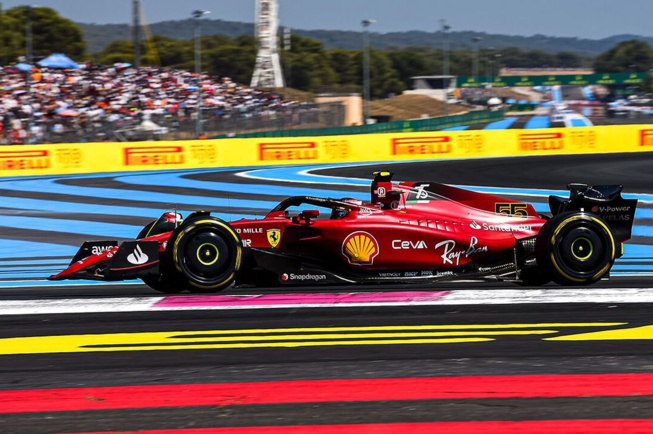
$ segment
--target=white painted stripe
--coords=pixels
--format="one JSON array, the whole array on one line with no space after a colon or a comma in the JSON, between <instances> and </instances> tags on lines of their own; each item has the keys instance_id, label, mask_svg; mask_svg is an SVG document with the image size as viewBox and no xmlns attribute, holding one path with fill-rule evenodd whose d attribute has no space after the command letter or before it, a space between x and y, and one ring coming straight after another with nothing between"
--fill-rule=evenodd
<instances>
[{"instance_id":1,"label":"white painted stripe","mask_svg":"<svg viewBox=\"0 0 653 434\"><path fill-rule=\"evenodd\" d=\"M509 289L463 290L452 291L435 304L440 305L473 305L496 304L525 304L586 303L606 303L610 304L631 303L653 303L653 291L649 288L579 288L569 289L556 287L544 289Z\"/></svg>"},{"instance_id":2,"label":"white painted stripe","mask_svg":"<svg viewBox=\"0 0 653 434\"><path fill-rule=\"evenodd\" d=\"M98 298L61 299L57 300L48 299L38 300L5 300L0 303L0 315L57 314L125 312L143 312L152 310L153 305L164 298L163 296L146 298L140 297L118 298Z\"/></svg>"},{"instance_id":3,"label":"white painted stripe","mask_svg":"<svg viewBox=\"0 0 653 434\"><path fill-rule=\"evenodd\" d=\"M454 290L439 300L416 300L408 302L380 302L344 303L331 304L327 303L250 306L205 306L153 307L165 297L138 297L102 299L87 298L54 300L50 299L40 300L5 300L0 303L0 315L57 314L90 313L137 312L196 310L241 310L245 309L314 308L372 307L389 306L438 306L453 305L462 306L511 304L600 303L611 304L634 303L653 303L653 291L649 288L584 288L566 289L549 288L545 289L498 289Z\"/></svg>"}]
</instances>

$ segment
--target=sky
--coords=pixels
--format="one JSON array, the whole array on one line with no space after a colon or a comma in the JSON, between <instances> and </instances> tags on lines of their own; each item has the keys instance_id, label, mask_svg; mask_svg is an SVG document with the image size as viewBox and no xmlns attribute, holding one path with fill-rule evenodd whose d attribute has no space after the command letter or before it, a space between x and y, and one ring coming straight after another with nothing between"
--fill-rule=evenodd
<instances>
[{"instance_id":1,"label":"sky","mask_svg":"<svg viewBox=\"0 0 653 434\"><path fill-rule=\"evenodd\" d=\"M408 0L279 0L280 25L307 30L360 30L362 19L376 19L369 31L381 33L416 30L433 32L439 29L443 19L455 31L474 31L496 34L531 36L537 34L549 36L599 39L619 34L653 36L653 0ZM255 0L142 0L147 23L188 18L193 10L199 9L211 11L207 18L246 22L254 22ZM76 22L105 24L131 22L132 0L36 0L32 3L21 0L0 0L4 9L20 5L47 6L57 10L59 14Z\"/></svg>"}]
</instances>

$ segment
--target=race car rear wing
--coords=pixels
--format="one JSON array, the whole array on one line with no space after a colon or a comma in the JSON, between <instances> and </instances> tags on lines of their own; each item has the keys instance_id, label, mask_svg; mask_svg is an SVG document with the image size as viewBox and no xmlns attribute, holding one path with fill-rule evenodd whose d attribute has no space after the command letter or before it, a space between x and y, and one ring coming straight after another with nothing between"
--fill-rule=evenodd
<instances>
[{"instance_id":1,"label":"race car rear wing","mask_svg":"<svg viewBox=\"0 0 653 434\"><path fill-rule=\"evenodd\" d=\"M567 211L583 211L598 215L609 225L616 239L621 242L631 239L632 229L638 199L626 199L621 196L623 185L601 185L591 186L579 183L571 183L566 187L571 191L568 199L563 198L553 195L549 197L549 205L552 215Z\"/></svg>"}]
</instances>

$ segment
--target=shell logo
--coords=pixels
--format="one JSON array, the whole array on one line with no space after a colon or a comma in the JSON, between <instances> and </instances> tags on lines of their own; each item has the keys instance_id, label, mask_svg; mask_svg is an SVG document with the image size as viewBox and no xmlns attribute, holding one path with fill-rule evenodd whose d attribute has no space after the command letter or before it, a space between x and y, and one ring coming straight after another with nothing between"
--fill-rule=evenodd
<instances>
[{"instance_id":1,"label":"shell logo","mask_svg":"<svg viewBox=\"0 0 653 434\"><path fill-rule=\"evenodd\" d=\"M359 231L349 234L343 242L342 251L343 255L347 258L350 264L355 265L372 265L375 257L379 254L379 248L378 243L372 235L366 232Z\"/></svg>"}]
</instances>

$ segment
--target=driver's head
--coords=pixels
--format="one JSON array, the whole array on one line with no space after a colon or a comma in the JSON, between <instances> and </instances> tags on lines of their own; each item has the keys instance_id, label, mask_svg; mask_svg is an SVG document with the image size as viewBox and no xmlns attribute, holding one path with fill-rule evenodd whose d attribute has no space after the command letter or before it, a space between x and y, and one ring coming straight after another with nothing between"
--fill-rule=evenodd
<instances>
[{"instance_id":1,"label":"driver's head","mask_svg":"<svg viewBox=\"0 0 653 434\"><path fill-rule=\"evenodd\" d=\"M342 207L336 207L332 209L332 210L330 218L333 219L339 219L343 218L347 215L348 211L348 210Z\"/></svg>"}]
</instances>

